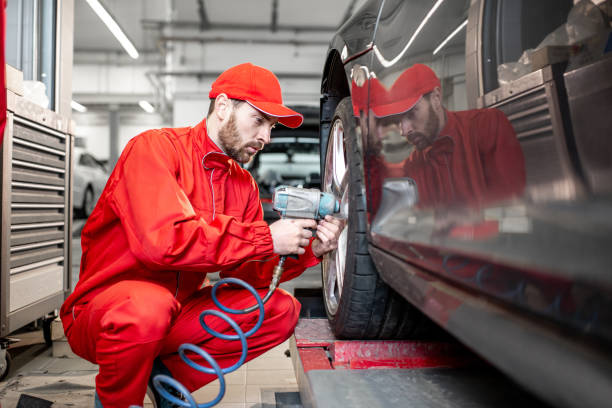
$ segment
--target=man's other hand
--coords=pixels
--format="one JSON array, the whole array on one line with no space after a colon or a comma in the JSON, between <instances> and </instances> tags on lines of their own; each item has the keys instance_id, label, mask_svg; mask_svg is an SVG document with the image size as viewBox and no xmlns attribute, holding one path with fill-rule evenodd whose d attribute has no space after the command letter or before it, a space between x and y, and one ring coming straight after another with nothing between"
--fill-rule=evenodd
<instances>
[{"instance_id":1,"label":"man's other hand","mask_svg":"<svg viewBox=\"0 0 612 408\"><path fill-rule=\"evenodd\" d=\"M296 254L300 255L305 253L305 247L309 244L312 233L310 229L318 228L315 220L305 219L282 219L269 225L273 242L274 252L281 255Z\"/></svg>"},{"instance_id":2,"label":"man's other hand","mask_svg":"<svg viewBox=\"0 0 612 408\"><path fill-rule=\"evenodd\" d=\"M346 222L345 220L340 219L327 215L324 220L320 220L317 226L316 237L312 244L312 251L315 256L319 257L337 248L338 244L338 240L341 233L345 226Z\"/></svg>"}]
</instances>

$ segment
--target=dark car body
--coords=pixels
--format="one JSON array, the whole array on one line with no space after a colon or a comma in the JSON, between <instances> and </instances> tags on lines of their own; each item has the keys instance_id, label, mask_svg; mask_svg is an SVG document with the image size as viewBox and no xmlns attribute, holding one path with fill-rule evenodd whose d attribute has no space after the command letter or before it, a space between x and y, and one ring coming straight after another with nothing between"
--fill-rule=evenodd
<instances>
[{"instance_id":1,"label":"dark car body","mask_svg":"<svg viewBox=\"0 0 612 408\"><path fill-rule=\"evenodd\" d=\"M363 231L369 255L381 279L415 307L512 378L556 406L605 406L612 401L612 96L612 62L609 1L591 2L478 0L466 1L411 1L369 1L340 28L330 44L322 80L320 140L323 190L334 192L365 226L357 231L349 216L348 242ZM394 106L394 87L404 72L417 63L431 67L440 79L443 105L448 112L480 112L492 108L511 124L519 154L509 158L508 145L492 143L483 129L468 132L483 134L483 142L477 141L476 154L458 154L465 145L453 138L446 168L455 199L426 200L424 192L440 190L445 178L423 178L413 165L421 150L401 130L402 109L382 116L374 111L382 103L373 83L383 84L384 106ZM325 295L331 320L350 306L341 300L353 284L343 269L353 255L350 244L324 264L324 281L336 281ZM476 183L494 183L498 175L493 169L521 180L518 184L504 181L493 199L479 199ZM458 187L457 168L465 168L466 174L478 174ZM353 333L334 320L337 334L347 337ZM457 191L473 191L471 199L459 199ZM347 98L351 98L352 116L346 112ZM489 164L490 157L505 158ZM564 49L563 57L552 54ZM578 26L588 31L580 36ZM527 65L521 55L531 58Z\"/></svg>"}]
</instances>

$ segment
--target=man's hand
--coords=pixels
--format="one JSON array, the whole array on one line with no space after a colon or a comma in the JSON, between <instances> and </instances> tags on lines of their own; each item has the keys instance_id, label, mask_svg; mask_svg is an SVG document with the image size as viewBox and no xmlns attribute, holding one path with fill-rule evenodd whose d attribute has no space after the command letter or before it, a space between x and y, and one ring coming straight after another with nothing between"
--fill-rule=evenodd
<instances>
[{"instance_id":1,"label":"man's hand","mask_svg":"<svg viewBox=\"0 0 612 408\"><path fill-rule=\"evenodd\" d=\"M320 220L317 226L316 237L312 244L312 251L315 256L319 257L337 248L338 244L338 239L345 226L345 220L340 219L327 215L324 220Z\"/></svg>"},{"instance_id":2,"label":"man's hand","mask_svg":"<svg viewBox=\"0 0 612 408\"><path fill-rule=\"evenodd\" d=\"M312 233L309 229L313 229L317 228L317 224L315 220L303 219L282 219L269 225L273 241L274 252L281 255L296 254L300 255L305 253L305 247L309 244Z\"/></svg>"}]
</instances>

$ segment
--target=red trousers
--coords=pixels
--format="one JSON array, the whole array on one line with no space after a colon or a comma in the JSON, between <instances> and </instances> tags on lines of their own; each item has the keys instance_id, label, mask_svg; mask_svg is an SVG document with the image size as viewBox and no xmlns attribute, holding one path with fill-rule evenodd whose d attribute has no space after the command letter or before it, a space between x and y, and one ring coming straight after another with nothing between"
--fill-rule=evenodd
<instances>
[{"instance_id":1,"label":"red trousers","mask_svg":"<svg viewBox=\"0 0 612 408\"><path fill-rule=\"evenodd\" d=\"M216 379L215 375L201 373L187 366L178 355L177 350L182 343L197 344L213 356L222 368L230 366L238 360L241 352L240 342L222 340L209 335L199 324L199 315L205 309L217 309L210 296L211 286L202 288L180 304L168 290L153 283L140 281L122 281L110 286L85 304L79 304L62 318L68 341L76 354L100 366L96 379L96 390L104 408L127 407L131 405L142 405L154 359L159 356L174 377L192 392ZM247 339L248 347L247 362L284 341L292 334L298 319L300 304L294 297L281 289L277 290L265 305L265 317L262 327ZM234 309L243 309L255 303L252 295L244 289L222 287L217 292L217 297L222 304ZM258 315L256 311L248 314L230 315L246 333L256 323ZM205 319L209 326L222 333L235 334L228 324L220 319L210 316ZM197 363L208 366L202 358L189 352L190 357ZM262 297L267 290L261 289L259 293Z\"/></svg>"}]
</instances>

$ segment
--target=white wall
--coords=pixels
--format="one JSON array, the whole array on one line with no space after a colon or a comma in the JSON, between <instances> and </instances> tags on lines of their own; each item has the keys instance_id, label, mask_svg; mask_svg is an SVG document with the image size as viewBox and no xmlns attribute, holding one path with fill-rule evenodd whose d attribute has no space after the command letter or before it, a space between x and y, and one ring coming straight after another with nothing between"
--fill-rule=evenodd
<instances>
[{"instance_id":1,"label":"white wall","mask_svg":"<svg viewBox=\"0 0 612 408\"><path fill-rule=\"evenodd\" d=\"M171 98L172 112L170 123L165 123L161 116L154 114L122 114L119 125L119 146L122 150L128 140L143 130L156 127L169 126L173 127L192 126L200 122L207 114L209 103L208 94L215 75L236 64L248 62L263 66L278 74L281 84L284 103L290 105L319 105L320 80L327 48L326 42L331 37L329 33L303 32L288 33L285 37L299 41L320 41L320 44L273 44L257 42L256 38L267 40L283 38L276 33L254 32L252 38L256 41L239 43L214 41L210 42L178 42L167 43L166 65L162 67L151 62L146 58L136 62L127 62L123 59L110 56L107 62L103 53L92 53L77 55L73 72L73 97L78 103L96 105L99 110L114 104L124 107L133 105L136 109L137 100L144 99L156 105L156 91L146 75L153 75L153 81L167 84L166 93ZM86 137L88 148L94 155L102 159L110 157L108 112L78 114L75 112L74 117L77 127L76 135ZM170 72L198 72L210 74L199 76L182 76L178 75L156 76L152 73L161 71ZM249 32L221 32L214 34L225 38L249 38ZM194 36L207 35L193 30L165 32L166 36Z\"/></svg>"},{"instance_id":2,"label":"white wall","mask_svg":"<svg viewBox=\"0 0 612 408\"><path fill-rule=\"evenodd\" d=\"M106 111L101 113L72 114L76 124L76 129L75 136L84 138L86 142L86 147L97 159L108 159L110 154L110 144L109 146L110 134L109 115ZM119 118L119 147L121 151L131 138L146 130L154 128L169 127L171 124L164 122L160 115L154 114L149 114L144 113L130 113L120 114Z\"/></svg>"},{"instance_id":3,"label":"white wall","mask_svg":"<svg viewBox=\"0 0 612 408\"><path fill-rule=\"evenodd\" d=\"M184 96L176 96L181 99L175 99L174 103L173 118L173 127L194 126L204 119L208 111L209 105L209 100L206 94L206 98L200 98L194 97L192 98Z\"/></svg>"},{"instance_id":4,"label":"white wall","mask_svg":"<svg viewBox=\"0 0 612 408\"><path fill-rule=\"evenodd\" d=\"M84 94L124 94L128 95L139 94L145 94L154 95L154 90L147 78L146 73L153 70L154 67L145 65L121 66L97 64L75 64L72 77L73 94L76 96ZM81 99L79 102L85 104L90 101Z\"/></svg>"},{"instance_id":5,"label":"white wall","mask_svg":"<svg viewBox=\"0 0 612 408\"><path fill-rule=\"evenodd\" d=\"M318 105L320 96L320 76L322 72L327 46L323 45L259 44L209 43L179 43L174 44L174 53L169 70L178 72L184 71L221 72L230 67L241 63L248 62L265 67L278 74L285 104L292 105ZM170 78L174 99L173 126L181 126L197 123L205 116L209 106L208 93L215 78L211 76L176 76ZM305 74L305 77L283 77L283 74Z\"/></svg>"}]
</instances>

